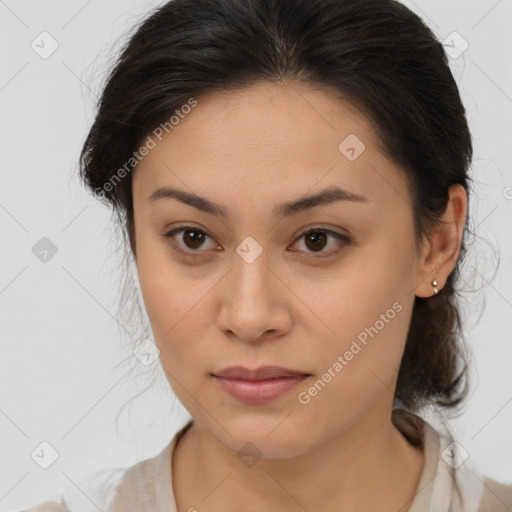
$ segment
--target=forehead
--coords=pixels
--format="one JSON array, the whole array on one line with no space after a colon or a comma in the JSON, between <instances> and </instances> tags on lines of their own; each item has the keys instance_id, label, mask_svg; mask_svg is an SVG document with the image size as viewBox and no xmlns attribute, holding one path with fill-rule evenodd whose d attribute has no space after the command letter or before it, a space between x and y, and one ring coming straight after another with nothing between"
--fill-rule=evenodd
<instances>
[{"instance_id":1,"label":"forehead","mask_svg":"<svg viewBox=\"0 0 512 512\"><path fill-rule=\"evenodd\" d=\"M230 91L218 91L196 98L197 105L180 116L178 122L158 139L152 136L156 144L135 168L133 179L133 193L141 200L149 197L155 188L174 185L191 189L197 194L216 197L222 202L232 201L228 191L249 191L271 201L272 192L281 199L304 194L310 189L332 185L343 186L355 192L382 202L396 201L397 195L405 198L408 193L401 171L381 153L379 140L371 121L347 101L340 99L333 91L300 83L272 84L265 83Z\"/></svg>"}]
</instances>

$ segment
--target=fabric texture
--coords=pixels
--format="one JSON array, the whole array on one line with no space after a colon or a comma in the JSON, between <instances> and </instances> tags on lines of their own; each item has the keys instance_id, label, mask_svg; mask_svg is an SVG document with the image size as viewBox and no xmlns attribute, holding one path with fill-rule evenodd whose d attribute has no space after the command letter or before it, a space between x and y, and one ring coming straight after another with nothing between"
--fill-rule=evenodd
<instances>
[{"instance_id":1,"label":"fabric texture","mask_svg":"<svg viewBox=\"0 0 512 512\"><path fill-rule=\"evenodd\" d=\"M404 512L512 512L512 485L504 484L483 476L472 470L467 460L463 459L464 451L449 434L441 433L420 417L402 408L395 408L393 412L393 422L411 444L422 447L424 454L424 464L415 496ZM192 419L180 429L158 455L144 460L128 468L121 478L107 512L177 512L172 485L171 462L174 449L179 440L192 424ZM82 512L78 510L69 510L64 496L60 503L48 501L20 512Z\"/></svg>"}]
</instances>

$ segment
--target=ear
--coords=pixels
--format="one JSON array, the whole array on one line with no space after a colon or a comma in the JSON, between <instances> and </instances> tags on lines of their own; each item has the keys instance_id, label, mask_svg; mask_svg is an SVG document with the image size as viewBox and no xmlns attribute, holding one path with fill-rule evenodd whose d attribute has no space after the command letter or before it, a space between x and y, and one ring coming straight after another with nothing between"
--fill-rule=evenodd
<instances>
[{"instance_id":1,"label":"ear","mask_svg":"<svg viewBox=\"0 0 512 512\"><path fill-rule=\"evenodd\" d=\"M441 291L449 275L455 266L459 255L463 232L467 216L467 207L468 199L467 192L461 184L455 184L449 188L449 201L445 212L431 235L425 240L421 256L418 262L415 293L419 297L429 297L435 294L433 280L437 281L436 290Z\"/></svg>"}]
</instances>

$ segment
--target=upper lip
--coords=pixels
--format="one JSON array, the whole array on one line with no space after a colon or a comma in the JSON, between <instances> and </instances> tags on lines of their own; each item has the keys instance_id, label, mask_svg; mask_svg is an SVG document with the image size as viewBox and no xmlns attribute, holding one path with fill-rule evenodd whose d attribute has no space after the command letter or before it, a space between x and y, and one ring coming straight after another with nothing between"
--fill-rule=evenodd
<instances>
[{"instance_id":1,"label":"upper lip","mask_svg":"<svg viewBox=\"0 0 512 512\"><path fill-rule=\"evenodd\" d=\"M219 372L214 373L215 376L225 378L249 380L262 380L283 377L293 377L309 375L308 373L298 370L294 370L277 366L263 366L253 370L240 366L234 366L226 368Z\"/></svg>"}]
</instances>

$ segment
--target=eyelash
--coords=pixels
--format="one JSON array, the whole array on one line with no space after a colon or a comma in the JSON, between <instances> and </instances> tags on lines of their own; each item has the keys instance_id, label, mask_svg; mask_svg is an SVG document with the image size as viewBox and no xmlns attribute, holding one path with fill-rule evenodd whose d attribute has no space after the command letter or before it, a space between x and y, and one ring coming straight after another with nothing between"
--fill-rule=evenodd
<instances>
[{"instance_id":1,"label":"eyelash","mask_svg":"<svg viewBox=\"0 0 512 512\"><path fill-rule=\"evenodd\" d=\"M320 232L330 235L339 241L340 245L335 249L325 253L317 253L317 255L311 256L302 256L298 255L297 257L301 259L316 259L320 258L331 257L339 253L343 247L351 243L351 239L348 237L337 232L327 229L319 227L315 227L303 232L297 237L297 241L306 235ZM169 238L171 242L171 248L188 259L195 259L201 256L195 253L205 252L199 250L195 251L191 250L187 251L178 246L175 241L172 240L172 237L181 232L187 231L188 230L202 233L211 238L208 233L203 230L191 225L183 225L168 232L163 235L165 238Z\"/></svg>"}]
</instances>

